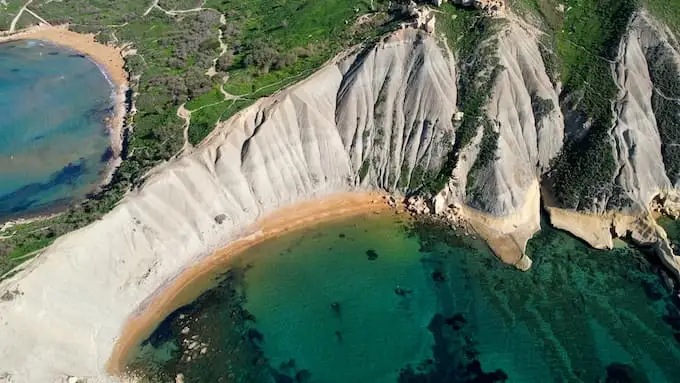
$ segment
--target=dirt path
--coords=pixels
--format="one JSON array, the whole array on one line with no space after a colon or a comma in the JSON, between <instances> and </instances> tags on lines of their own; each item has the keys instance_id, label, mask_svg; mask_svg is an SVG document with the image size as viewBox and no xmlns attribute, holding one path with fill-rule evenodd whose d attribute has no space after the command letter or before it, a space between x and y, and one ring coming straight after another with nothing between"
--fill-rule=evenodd
<instances>
[{"instance_id":1,"label":"dirt path","mask_svg":"<svg viewBox=\"0 0 680 383\"><path fill-rule=\"evenodd\" d=\"M227 46L223 40L223 33L221 28L218 28L218 40L220 47L220 52L218 56L213 60L212 65L207 71L205 75L212 77L218 73L216 68L217 62L227 51ZM222 26L226 25L226 17L224 14L220 14L220 23Z\"/></svg>"},{"instance_id":2,"label":"dirt path","mask_svg":"<svg viewBox=\"0 0 680 383\"><path fill-rule=\"evenodd\" d=\"M177 116L185 121L183 128L183 135L184 143L180 153L187 153L193 149L193 145L189 142L188 133L189 128L190 124L191 115L191 111L185 108L185 104L181 104L178 108L177 112Z\"/></svg>"},{"instance_id":3,"label":"dirt path","mask_svg":"<svg viewBox=\"0 0 680 383\"><path fill-rule=\"evenodd\" d=\"M16 25L21 16L22 16L28 5L32 3L32 0L28 0L24 5L19 11L12 21L10 27L9 32L12 33L16 31Z\"/></svg>"}]
</instances>

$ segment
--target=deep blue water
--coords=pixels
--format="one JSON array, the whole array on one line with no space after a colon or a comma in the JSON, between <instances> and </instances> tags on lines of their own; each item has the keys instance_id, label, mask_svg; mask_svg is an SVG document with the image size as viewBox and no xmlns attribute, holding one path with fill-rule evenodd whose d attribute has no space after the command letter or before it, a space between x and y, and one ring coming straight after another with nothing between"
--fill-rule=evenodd
<instances>
[{"instance_id":1,"label":"deep blue water","mask_svg":"<svg viewBox=\"0 0 680 383\"><path fill-rule=\"evenodd\" d=\"M13 216L33 214L57 208L82 198L94 190L102 178L110 145L106 122L113 112L112 86L97 66L86 57L71 50L41 41L26 40L0 44L0 221Z\"/></svg>"}]
</instances>

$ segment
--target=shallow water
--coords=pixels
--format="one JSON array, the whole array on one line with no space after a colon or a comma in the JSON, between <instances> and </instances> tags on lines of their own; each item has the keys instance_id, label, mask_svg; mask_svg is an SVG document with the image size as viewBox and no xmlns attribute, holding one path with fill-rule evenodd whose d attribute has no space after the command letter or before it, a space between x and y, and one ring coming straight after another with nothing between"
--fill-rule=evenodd
<instances>
[{"instance_id":1,"label":"shallow water","mask_svg":"<svg viewBox=\"0 0 680 383\"><path fill-rule=\"evenodd\" d=\"M425 222L406 222L390 214L358 217L292 233L249 249L226 270L219 286L203 294L196 302L171 314L145 343L130 367L149 381L169 381L182 372L186 382L527 382L601 381L673 382L680 373L680 312L669 289L658 276L659 267L638 251L625 247L610 251L593 250L566 234L547 227L530 242L529 251L535 262L530 272L522 273L500 263L481 242L461 236L448 228Z\"/></svg>"},{"instance_id":2,"label":"shallow water","mask_svg":"<svg viewBox=\"0 0 680 383\"><path fill-rule=\"evenodd\" d=\"M110 152L110 143L104 119L112 117L113 108L112 87L95 63L71 50L44 42L31 40L0 44L0 219L23 214L32 214L57 207L81 198L94 189L101 180Z\"/></svg>"}]
</instances>

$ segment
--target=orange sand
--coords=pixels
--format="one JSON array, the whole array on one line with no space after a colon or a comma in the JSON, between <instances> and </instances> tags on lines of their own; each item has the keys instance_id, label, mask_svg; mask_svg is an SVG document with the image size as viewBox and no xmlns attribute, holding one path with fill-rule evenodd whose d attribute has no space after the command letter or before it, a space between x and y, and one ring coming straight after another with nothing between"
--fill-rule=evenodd
<instances>
[{"instance_id":1,"label":"orange sand","mask_svg":"<svg viewBox=\"0 0 680 383\"><path fill-rule=\"evenodd\" d=\"M201 262L186 269L168 286L151 298L150 303L137 315L130 318L123 328L107 364L107 371L113 375L121 375L125 370L125 365L132 352L142 340L148 337L165 317L180 307L196 299L200 294L213 286L215 280L223 271L231 259L249 248L266 240L271 239L290 231L312 226L325 221L368 213L384 212L390 209L382 194L374 193L339 193L320 199L301 203L281 209L253 224L247 232L252 234L235 241L226 247L216 251Z\"/></svg>"}]
</instances>

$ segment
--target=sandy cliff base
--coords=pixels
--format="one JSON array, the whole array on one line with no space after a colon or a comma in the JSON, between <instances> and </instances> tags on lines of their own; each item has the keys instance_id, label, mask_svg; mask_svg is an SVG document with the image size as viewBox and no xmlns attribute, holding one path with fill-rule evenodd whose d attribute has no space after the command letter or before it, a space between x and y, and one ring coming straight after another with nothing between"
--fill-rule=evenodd
<instances>
[{"instance_id":1,"label":"sandy cliff base","mask_svg":"<svg viewBox=\"0 0 680 383\"><path fill-rule=\"evenodd\" d=\"M661 226L657 224L651 212L643 213L637 216L614 212L610 212L603 214L586 214L549 206L545 208L549 211L551 223L554 227L566 231L583 240L593 247L600 249L613 249L615 238L627 238L637 245L652 248L656 254L677 279L680 279L680 257L674 254L665 231Z\"/></svg>"},{"instance_id":2,"label":"sandy cliff base","mask_svg":"<svg viewBox=\"0 0 680 383\"><path fill-rule=\"evenodd\" d=\"M196 299L200 294L213 286L215 279L223 271L225 266L231 259L250 247L289 231L312 226L324 221L358 215L363 213L382 212L390 209L382 195L377 193L339 193L321 199L305 202L284 208L260 220L250 227L243 238L218 251L198 264L187 269L178 276L171 284L151 298L149 303L137 316L130 319L124 327L107 364L107 371L113 375L122 375L128 357L142 339L146 338L165 317L180 307Z\"/></svg>"},{"instance_id":3,"label":"sandy cliff base","mask_svg":"<svg viewBox=\"0 0 680 383\"><path fill-rule=\"evenodd\" d=\"M541 199L538 181L534 181L527 191L524 205L515 213L506 217L495 217L465 206L461 210L462 216L480 236L484 238L492 250L503 262L516 266L519 270L526 271L531 267L532 261L525 253L527 243L540 229L540 208Z\"/></svg>"}]
</instances>

